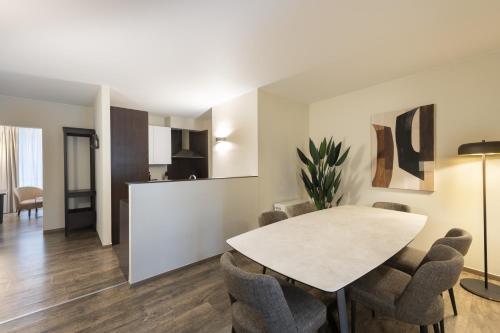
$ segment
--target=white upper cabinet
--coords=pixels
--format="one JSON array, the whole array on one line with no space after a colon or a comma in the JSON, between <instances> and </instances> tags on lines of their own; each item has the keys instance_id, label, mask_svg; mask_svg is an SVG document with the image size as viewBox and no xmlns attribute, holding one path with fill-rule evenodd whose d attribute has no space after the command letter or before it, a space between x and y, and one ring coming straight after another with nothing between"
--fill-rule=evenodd
<instances>
[{"instance_id":1,"label":"white upper cabinet","mask_svg":"<svg viewBox=\"0 0 500 333\"><path fill-rule=\"evenodd\" d=\"M163 165L167 164L171 164L171 128L167 127L155 126L149 126L149 164Z\"/></svg>"}]
</instances>

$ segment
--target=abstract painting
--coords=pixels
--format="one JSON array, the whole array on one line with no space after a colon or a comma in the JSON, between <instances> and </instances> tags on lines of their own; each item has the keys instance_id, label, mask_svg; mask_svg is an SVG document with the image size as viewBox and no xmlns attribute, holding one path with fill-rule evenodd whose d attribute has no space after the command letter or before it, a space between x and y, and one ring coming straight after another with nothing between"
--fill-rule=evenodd
<instances>
[{"instance_id":1,"label":"abstract painting","mask_svg":"<svg viewBox=\"0 0 500 333\"><path fill-rule=\"evenodd\" d=\"M376 187L430 191L434 191L435 145L435 119L434 104L414 108L410 110L372 115L372 186Z\"/></svg>"}]
</instances>

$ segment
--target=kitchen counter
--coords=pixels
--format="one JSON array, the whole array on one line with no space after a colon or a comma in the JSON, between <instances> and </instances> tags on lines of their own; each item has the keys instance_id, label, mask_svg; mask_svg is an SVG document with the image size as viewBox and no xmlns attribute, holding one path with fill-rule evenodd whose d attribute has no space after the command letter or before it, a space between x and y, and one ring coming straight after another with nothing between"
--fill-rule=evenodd
<instances>
[{"instance_id":1,"label":"kitchen counter","mask_svg":"<svg viewBox=\"0 0 500 333\"><path fill-rule=\"evenodd\" d=\"M259 177L257 176L240 176L238 177L213 177L207 178L187 179L175 179L159 180L143 181L139 181L127 182L128 185L143 184L157 183L172 182L180 182L201 181L211 180L230 179L235 179L246 178Z\"/></svg>"},{"instance_id":2,"label":"kitchen counter","mask_svg":"<svg viewBox=\"0 0 500 333\"><path fill-rule=\"evenodd\" d=\"M220 254L230 249L225 240L257 227L258 195L258 177L236 177L232 178L220 178L200 179L196 181L165 181L129 183L129 198L128 207L122 200L121 205L123 216L122 223L128 224L128 237L124 235L123 243L128 239L128 252L125 248L121 265L128 273L129 284L134 284L167 272ZM125 233L127 229L125 225L119 230Z\"/></svg>"}]
</instances>

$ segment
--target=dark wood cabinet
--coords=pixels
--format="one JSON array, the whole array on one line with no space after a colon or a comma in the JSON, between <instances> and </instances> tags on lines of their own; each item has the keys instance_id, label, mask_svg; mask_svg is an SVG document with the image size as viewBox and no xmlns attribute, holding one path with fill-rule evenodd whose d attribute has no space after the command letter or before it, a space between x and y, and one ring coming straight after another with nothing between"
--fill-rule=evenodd
<instances>
[{"instance_id":1,"label":"dark wood cabinet","mask_svg":"<svg viewBox=\"0 0 500 333\"><path fill-rule=\"evenodd\" d=\"M120 244L120 200L128 200L128 187L127 182L138 181L148 181L149 164L148 157L148 113L141 111L116 107L111 107L111 199L112 221L112 244Z\"/></svg>"},{"instance_id":2,"label":"dark wood cabinet","mask_svg":"<svg viewBox=\"0 0 500 333\"><path fill-rule=\"evenodd\" d=\"M189 150L195 153L196 157L176 157L176 155L182 148L182 129L178 129L172 128L171 133L172 164L167 166L168 174L168 178L172 180L188 179L190 175L194 175L198 178L208 178L208 131L206 130L201 131L193 130L189 130Z\"/></svg>"}]
</instances>

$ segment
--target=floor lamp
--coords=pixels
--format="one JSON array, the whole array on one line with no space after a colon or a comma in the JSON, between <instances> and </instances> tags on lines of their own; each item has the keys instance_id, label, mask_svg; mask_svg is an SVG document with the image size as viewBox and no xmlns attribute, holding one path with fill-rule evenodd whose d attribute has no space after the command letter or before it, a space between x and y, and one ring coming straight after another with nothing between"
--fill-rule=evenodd
<instances>
[{"instance_id":1,"label":"floor lamp","mask_svg":"<svg viewBox=\"0 0 500 333\"><path fill-rule=\"evenodd\" d=\"M495 284L489 283L488 278L487 234L487 223L486 180L486 156L500 154L500 141L487 142L483 140L483 142L463 144L458 149L458 155L477 155L482 157L483 183L483 223L484 241L484 280L469 278L462 279L460 283L463 288L472 293L481 297L499 302L500 302L500 286Z\"/></svg>"}]
</instances>

